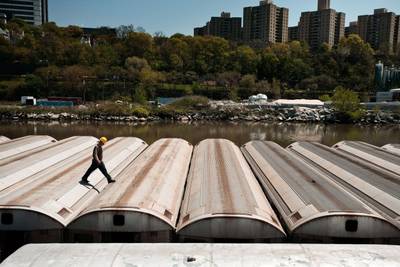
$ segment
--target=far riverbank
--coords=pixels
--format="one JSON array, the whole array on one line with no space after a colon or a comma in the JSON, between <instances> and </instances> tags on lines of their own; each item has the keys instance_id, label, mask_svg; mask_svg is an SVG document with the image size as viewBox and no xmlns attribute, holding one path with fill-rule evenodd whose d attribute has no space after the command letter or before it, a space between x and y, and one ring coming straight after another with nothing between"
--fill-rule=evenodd
<instances>
[{"instance_id":1,"label":"far riverbank","mask_svg":"<svg viewBox=\"0 0 400 267\"><path fill-rule=\"evenodd\" d=\"M372 110L366 110L362 112L358 118L350 120L343 120L333 109L325 107L312 108L304 107L286 107L264 108L260 106L233 108L221 106L213 108L190 110L166 108L151 110L147 110L143 108L137 108L130 112L119 112L114 110L78 109L25 108L15 107L0 108L0 119L3 121L60 121L64 122L77 121L88 121L97 122L101 121L118 122L146 122L179 121L183 122L194 121L229 121L238 122L242 121L253 122L290 122L313 123L324 123L328 124L341 123L370 124L400 124L400 113L392 111Z\"/></svg>"}]
</instances>

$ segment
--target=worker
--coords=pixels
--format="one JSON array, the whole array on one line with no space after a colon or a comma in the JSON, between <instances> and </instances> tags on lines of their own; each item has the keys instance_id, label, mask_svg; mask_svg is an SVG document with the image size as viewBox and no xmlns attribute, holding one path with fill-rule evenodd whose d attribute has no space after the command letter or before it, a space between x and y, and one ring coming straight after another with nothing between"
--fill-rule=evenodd
<instances>
[{"instance_id":1,"label":"worker","mask_svg":"<svg viewBox=\"0 0 400 267\"><path fill-rule=\"evenodd\" d=\"M89 168L84 175L81 180L81 183L86 184L88 184L88 180L87 180L91 173L97 169L99 169L107 179L109 184L110 183L114 183L115 182L108 173L104 164L102 160L103 160L103 151L102 146L106 144L108 140L107 139L106 137L101 137L98 142L93 151L92 155L93 157L91 166Z\"/></svg>"}]
</instances>

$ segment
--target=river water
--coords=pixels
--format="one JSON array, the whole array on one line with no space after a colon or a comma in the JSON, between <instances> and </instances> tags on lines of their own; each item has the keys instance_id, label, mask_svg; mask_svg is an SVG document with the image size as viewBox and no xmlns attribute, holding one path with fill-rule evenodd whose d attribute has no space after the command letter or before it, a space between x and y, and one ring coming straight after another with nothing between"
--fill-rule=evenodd
<instances>
[{"instance_id":1,"label":"river water","mask_svg":"<svg viewBox=\"0 0 400 267\"><path fill-rule=\"evenodd\" d=\"M287 123L239 122L196 122L186 123L162 122L139 124L101 122L97 123L89 122L74 122L70 123L50 122L4 122L0 123L0 134L11 138L15 138L27 135L49 135L59 140L65 138L78 135L105 136L109 138L127 136L139 137L149 144L160 138L182 138L193 144L197 144L202 140L209 138L225 138L234 142L238 145L242 145L251 140L264 140L273 141L281 145L286 146L297 141L315 141L330 146L342 140L351 140L364 141L379 146L391 143L400 143L400 125L367 125L333 124L328 125L320 124Z\"/></svg>"}]
</instances>

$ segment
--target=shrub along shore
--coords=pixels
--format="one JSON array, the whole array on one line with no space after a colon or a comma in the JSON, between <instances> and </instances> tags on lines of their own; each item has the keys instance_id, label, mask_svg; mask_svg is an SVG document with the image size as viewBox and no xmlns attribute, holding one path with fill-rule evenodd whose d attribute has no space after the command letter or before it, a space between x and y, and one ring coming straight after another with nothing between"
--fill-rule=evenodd
<instances>
[{"instance_id":1,"label":"shrub along shore","mask_svg":"<svg viewBox=\"0 0 400 267\"><path fill-rule=\"evenodd\" d=\"M130 104L126 103L119 104L113 103L92 104L85 106L65 109L57 108L26 107L14 106L0 106L0 119L4 121L10 120L23 121L97 121L134 122L174 121L188 122L189 121L248 121L271 122L275 121L284 122L329 123L354 123L377 124L400 124L400 112L393 111L371 110L365 110L361 108L347 110L347 111L340 110L333 104L329 106L315 108L297 107L276 107L260 105L253 105L249 106L245 104L220 101L218 104L208 102L207 98L199 97L192 97L182 99L172 104L161 107L156 107Z\"/></svg>"}]
</instances>

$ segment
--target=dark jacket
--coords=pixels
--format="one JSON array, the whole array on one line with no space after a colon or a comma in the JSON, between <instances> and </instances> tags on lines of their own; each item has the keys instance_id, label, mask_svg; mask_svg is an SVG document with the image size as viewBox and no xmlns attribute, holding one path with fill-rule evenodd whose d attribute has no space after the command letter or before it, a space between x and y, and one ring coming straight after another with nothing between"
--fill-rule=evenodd
<instances>
[{"instance_id":1,"label":"dark jacket","mask_svg":"<svg viewBox=\"0 0 400 267\"><path fill-rule=\"evenodd\" d=\"M93 151L93 160L98 163L102 162L103 158L103 151L102 146L98 145L96 145Z\"/></svg>"}]
</instances>

